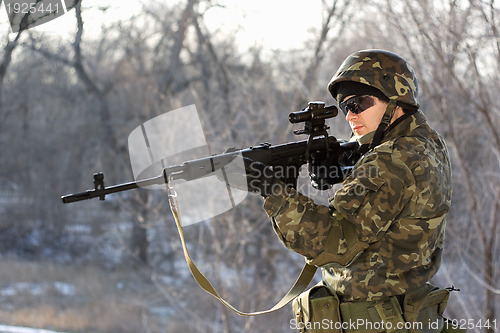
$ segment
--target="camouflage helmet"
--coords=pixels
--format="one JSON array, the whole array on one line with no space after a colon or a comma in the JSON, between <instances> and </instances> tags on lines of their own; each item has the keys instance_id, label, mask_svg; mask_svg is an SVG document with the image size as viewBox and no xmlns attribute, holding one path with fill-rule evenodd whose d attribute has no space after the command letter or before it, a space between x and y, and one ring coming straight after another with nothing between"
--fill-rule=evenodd
<instances>
[{"instance_id":1,"label":"camouflage helmet","mask_svg":"<svg viewBox=\"0 0 500 333\"><path fill-rule=\"evenodd\" d=\"M391 100L396 100L398 104L403 103L419 108L419 104L417 99L418 91L418 85L416 76L414 70L408 62L396 54L383 50L370 49L372 50L362 50L354 53L347 57L341 65L336 73L328 84L328 89L336 100L339 87L342 82L350 81L357 82L371 86L378 89Z\"/></svg>"}]
</instances>

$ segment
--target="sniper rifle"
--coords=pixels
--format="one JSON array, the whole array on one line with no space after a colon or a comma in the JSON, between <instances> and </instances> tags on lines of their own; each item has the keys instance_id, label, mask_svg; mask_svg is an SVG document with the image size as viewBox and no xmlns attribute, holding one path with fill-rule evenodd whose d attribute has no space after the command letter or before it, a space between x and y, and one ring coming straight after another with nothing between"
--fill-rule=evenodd
<instances>
[{"instance_id":1,"label":"sniper rifle","mask_svg":"<svg viewBox=\"0 0 500 333\"><path fill-rule=\"evenodd\" d=\"M339 110L334 106L325 106L325 102L310 102L306 108L300 111L289 113L289 123L304 123L304 128L293 132L297 135L309 135L308 139L276 145L264 143L241 150L231 149L224 153L186 161L181 164L165 167L160 175L152 178L105 187L103 173L94 173L94 188L78 193L61 196L63 203L70 203L98 197L101 201L109 194L152 185L165 184L170 180L182 179L186 181L194 180L207 176L220 169L234 160L236 156L240 154L245 158L265 164L274 168L281 168L285 169L283 182L290 185L296 185L298 173L302 165L309 163L309 171L311 178L315 180L317 188L321 190L327 189L330 185L341 182L352 167L352 163L340 166L339 161L340 156L350 155L358 146L357 142L339 142L335 137L328 134L329 127L325 124L325 120L337 116ZM334 170L326 176L317 176L319 168L328 166Z\"/></svg>"}]
</instances>

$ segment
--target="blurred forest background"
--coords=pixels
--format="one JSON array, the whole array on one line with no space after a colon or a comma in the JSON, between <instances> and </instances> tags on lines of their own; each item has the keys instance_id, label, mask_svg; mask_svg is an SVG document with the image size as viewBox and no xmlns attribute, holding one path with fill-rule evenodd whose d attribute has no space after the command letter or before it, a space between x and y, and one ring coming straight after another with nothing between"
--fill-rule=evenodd
<instances>
[{"instance_id":1,"label":"blurred forest background","mask_svg":"<svg viewBox=\"0 0 500 333\"><path fill-rule=\"evenodd\" d=\"M93 16L97 11L105 15L107 7L92 7L83 0L69 14L75 19L68 38L34 29L0 35L0 323L53 329L68 332L290 332L291 307L264 316L245 318L235 315L199 288L187 269L165 193L143 189L116 194L106 199L63 205L59 196L93 187L91 174L103 170L107 185L133 180L126 141L131 131L145 121L179 107L196 104L208 142L225 142L228 146L246 147L267 141L275 144L296 140L287 119L288 112L304 108L311 99L334 103L325 86L345 57L358 49L383 48L400 54L415 67L421 88L420 101L428 120L446 139L453 162L453 205L448 219L446 245L442 266L432 283L445 287L454 286L462 291L452 293L445 316L474 323L470 332L494 332L493 320L500 326L500 102L496 99L500 90L500 5L495 0L375 1L321 0L323 19L305 24L311 31L309 40L298 41L293 49L275 49L256 45L243 49L238 45L238 29L216 30L208 28L204 18L213 10L225 10L218 0L150 1L130 18L93 27ZM284 248L275 236L261 208L261 198L250 197L245 203L217 218L185 228L194 259L225 297L245 312L269 308L290 288L304 261ZM349 137L348 125L341 117L330 120L331 133L342 139ZM286 15L290 5L286 2L276 16ZM101 31L97 34L85 33L91 28ZM491 327L482 327L488 319Z\"/></svg>"}]
</instances>

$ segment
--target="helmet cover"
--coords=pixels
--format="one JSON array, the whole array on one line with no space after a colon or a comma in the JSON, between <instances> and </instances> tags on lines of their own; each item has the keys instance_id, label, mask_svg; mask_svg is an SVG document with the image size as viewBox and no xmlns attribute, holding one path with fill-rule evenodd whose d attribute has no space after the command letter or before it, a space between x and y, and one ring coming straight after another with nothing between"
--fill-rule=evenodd
<instances>
[{"instance_id":1,"label":"helmet cover","mask_svg":"<svg viewBox=\"0 0 500 333\"><path fill-rule=\"evenodd\" d=\"M358 51L348 56L340 66L337 72L328 84L328 89L334 98L337 99L337 93L342 82L352 81L368 85L378 89L391 100L395 100L400 103L408 104L418 108L419 104L417 99L418 91L418 82L414 71L410 64L404 59L393 53L388 51L371 49Z\"/></svg>"}]
</instances>

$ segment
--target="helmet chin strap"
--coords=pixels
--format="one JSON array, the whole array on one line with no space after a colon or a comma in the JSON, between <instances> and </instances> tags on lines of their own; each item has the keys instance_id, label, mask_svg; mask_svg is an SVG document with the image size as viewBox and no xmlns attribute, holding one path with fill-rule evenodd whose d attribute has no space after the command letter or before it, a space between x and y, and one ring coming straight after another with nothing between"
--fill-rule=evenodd
<instances>
[{"instance_id":1,"label":"helmet chin strap","mask_svg":"<svg viewBox=\"0 0 500 333\"><path fill-rule=\"evenodd\" d=\"M380 144L383 138L385 130L389 125L394 114L396 107L397 107L396 100L393 99L389 101L389 102L386 109L381 121L376 130L372 141L369 148L370 150L374 148Z\"/></svg>"}]
</instances>

